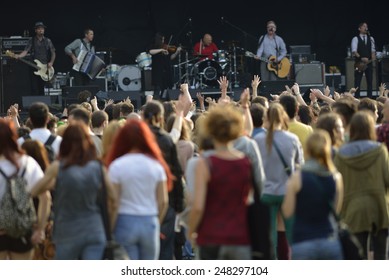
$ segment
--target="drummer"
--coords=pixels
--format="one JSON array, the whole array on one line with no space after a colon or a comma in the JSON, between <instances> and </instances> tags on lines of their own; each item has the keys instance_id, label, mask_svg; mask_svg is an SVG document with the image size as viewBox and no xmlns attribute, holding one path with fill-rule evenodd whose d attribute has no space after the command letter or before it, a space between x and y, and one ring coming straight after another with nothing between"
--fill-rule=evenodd
<instances>
[{"instance_id":1,"label":"drummer","mask_svg":"<svg viewBox=\"0 0 389 280\"><path fill-rule=\"evenodd\" d=\"M212 37L210 34L206 33L200 41L196 43L193 49L193 55L201 57L201 61L202 60L207 58L212 60L213 58L213 53L217 52L218 48L215 43L212 42Z\"/></svg>"}]
</instances>

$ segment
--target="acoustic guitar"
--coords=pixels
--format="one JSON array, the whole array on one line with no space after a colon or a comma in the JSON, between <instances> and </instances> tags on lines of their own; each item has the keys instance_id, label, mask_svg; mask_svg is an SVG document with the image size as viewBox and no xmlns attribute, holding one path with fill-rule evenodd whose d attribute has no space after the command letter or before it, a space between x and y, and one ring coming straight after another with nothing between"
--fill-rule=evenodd
<instances>
[{"instance_id":1,"label":"acoustic guitar","mask_svg":"<svg viewBox=\"0 0 389 280\"><path fill-rule=\"evenodd\" d=\"M32 62L22 58L17 59L36 69L37 71L34 72L34 74L39 76L45 81L51 81L54 75L55 71L53 67L52 67L48 69L47 65L41 63L39 60L35 59L34 62ZM7 50L6 53L7 56L11 57L16 59L15 55L16 54L11 51Z\"/></svg>"},{"instance_id":2,"label":"acoustic guitar","mask_svg":"<svg viewBox=\"0 0 389 280\"><path fill-rule=\"evenodd\" d=\"M267 69L270 71L274 72L276 76L280 78L284 78L288 76L289 72L290 72L291 64L288 58L286 57L285 57L278 62L279 63L275 62L276 58L276 56L271 56L268 58L259 57L252 53L253 52L246 51L244 56L255 58L267 63Z\"/></svg>"}]
</instances>

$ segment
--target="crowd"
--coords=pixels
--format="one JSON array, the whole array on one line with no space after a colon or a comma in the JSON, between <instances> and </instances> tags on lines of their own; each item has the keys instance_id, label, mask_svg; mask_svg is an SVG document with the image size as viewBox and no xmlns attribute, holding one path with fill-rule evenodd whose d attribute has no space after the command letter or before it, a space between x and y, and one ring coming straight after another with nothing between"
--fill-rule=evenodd
<instances>
[{"instance_id":1,"label":"crowd","mask_svg":"<svg viewBox=\"0 0 389 280\"><path fill-rule=\"evenodd\" d=\"M347 224L362 246L365 259L387 259L389 216L388 198L389 176L389 109L388 90L381 84L378 100L354 97L355 89L331 95L328 90L311 89L308 103L302 98L298 84L280 93L274 93L271 100L256 94L261 78L254 76L251 88L243 91L237 103L227 95L228 81L224 76L219 80L221 95L217 101L197 94L199 104L194 104L186 84L182 84L178 100L160 102L149 97L137 113L129 99L118 103L108 102L100 109L95 98L88 101L87 92L80 93L80 104L71 104L61 115L53 116L46 105L38 102L30 106L28 120L20 120L16 103L9 108L7 117L0 119L0 210L6 198L8 177L18 174L26 180L25 189L34 199L37 220L22 236L15 236L2 223L6 218L0 211L0 259L25 259L42 258L42 244L49 239L55 246L54 259L102 259L107 240L101 209L101 191L105 190L111 231L115 240L125 249L130 259L252 259L252 238L249 232L248 206L258 200L264 205L264 221L268 220L268 241L259 235L273 259L344 259L338 236L334 212Z\"/></svg>"}]
</instances>

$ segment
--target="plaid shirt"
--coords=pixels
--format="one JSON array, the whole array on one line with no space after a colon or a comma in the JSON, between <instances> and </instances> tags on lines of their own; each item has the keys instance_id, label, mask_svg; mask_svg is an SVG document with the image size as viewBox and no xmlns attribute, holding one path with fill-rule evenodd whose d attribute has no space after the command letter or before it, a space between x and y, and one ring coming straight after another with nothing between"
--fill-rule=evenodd
<instances>
[{"instance_id":1,"label":"plaid shirt","mask_svg":"<svg viewBox=\"0 0 389 280\"><path fill-rule=\"evenodd\" d=\"M384 143L385 143L389 151L389 122L383 122L381 126L377 127L376 131L377 135L377 141Z\"/></svg>"}]
</instances>

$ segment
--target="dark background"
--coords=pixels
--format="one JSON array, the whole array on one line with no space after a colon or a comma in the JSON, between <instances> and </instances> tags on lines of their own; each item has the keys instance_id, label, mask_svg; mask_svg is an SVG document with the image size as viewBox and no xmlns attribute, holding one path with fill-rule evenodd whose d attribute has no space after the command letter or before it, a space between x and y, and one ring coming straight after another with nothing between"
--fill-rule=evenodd
<instances>
[{"instance_id":1,"label":"dark background","mask_svg":"<svg viewBox=\"0 0 389 280\"><path fill-rule=\"evenodd\" d=\"M168 37L173 34L172 44L189 47L199 40L205 32L211 33L219 49L228 49L227 41L239 41L239 46L255 53L259 36L265 33L266 22L273 19L277 24L277 34L283 38L287 45L310 45L318 60L324 62L326 66L337 65L344 72L344 59L352 38L357 34L358 23L367 21L372 36L376 39L377 50L381 50L383 44L389 43L387 18L389 2L359 1L352 4L348 2L330 0L326 1L308 0L266 2L262 1L233 1L233 3L212 1L145 1L106 1L102 2L90 1L79 2L73 1L54 2L50 1L31 2L25 5L20 2L3 4L0 20L0 36L4 37L23 34L24 30L29 30L30 35L34 34L33 26L36 21L43 21L47 27L46 36L51 38L57 50L55 68L57 72L67 72L71 67L70 58L64 54L63 48L75 39L83 37L83 28L90 26L95 30L95 44L98 50L112 50L112 63L121 65L134 64L136 56L148 47L155 32L163 32Z\"/></svg>"}]
</instances>

